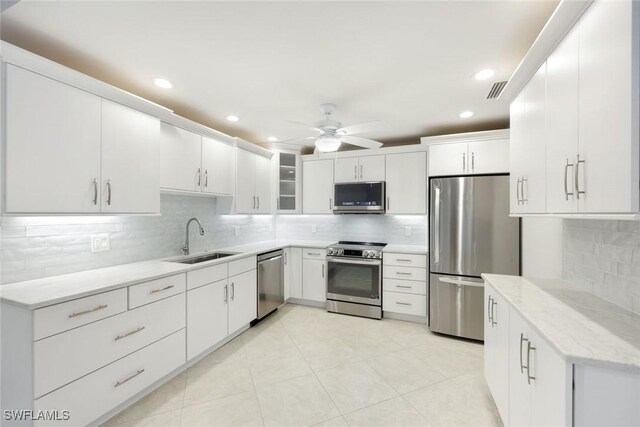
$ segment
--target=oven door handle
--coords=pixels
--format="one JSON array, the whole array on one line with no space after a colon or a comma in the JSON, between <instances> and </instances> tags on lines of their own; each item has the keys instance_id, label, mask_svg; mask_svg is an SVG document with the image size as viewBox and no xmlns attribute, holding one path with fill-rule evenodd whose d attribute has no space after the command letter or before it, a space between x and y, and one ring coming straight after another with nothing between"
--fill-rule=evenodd
<instances>
[{"instance_id":1,"label":"oven door handle","mask_svg":"<svg viewBox=\"0 0 640 427\"><path fill-rule=\"evenodd\" d=\"M382 259L371 259L353 260L337 257L326 257L327 261L331 263L338 264L345 264L368 265L377 265L381 264Z\"/></svg>"}]
</instances>

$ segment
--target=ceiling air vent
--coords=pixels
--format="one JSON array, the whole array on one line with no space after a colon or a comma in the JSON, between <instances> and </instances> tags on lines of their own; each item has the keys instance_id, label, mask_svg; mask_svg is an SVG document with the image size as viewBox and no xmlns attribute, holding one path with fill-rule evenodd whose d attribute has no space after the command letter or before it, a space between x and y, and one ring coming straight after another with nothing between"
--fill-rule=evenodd
<instances>
[{"instance_id":1,"label":"ceiling air vent","mask_svg":"<svg viewBox=\"0 0 640 427\"><path fill-rule=\"evenodd\" d=\"M494 99L498 98L501 93L506 85L508 81L500 81L502 82L497 82L493 84L488 94L486 99Z\"/></svg>"}]
</instances>

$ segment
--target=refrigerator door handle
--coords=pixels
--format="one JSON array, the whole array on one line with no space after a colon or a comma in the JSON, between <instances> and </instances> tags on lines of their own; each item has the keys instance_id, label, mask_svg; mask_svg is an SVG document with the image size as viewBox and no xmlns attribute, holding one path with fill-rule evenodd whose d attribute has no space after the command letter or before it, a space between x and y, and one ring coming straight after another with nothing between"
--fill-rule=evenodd
<instances>
[{"instance_id":1,"label":"refrigerator door handle","mask_svg":"<svg viewBox=\"0 0 640 427\"><path fill-rule=\"evenodd\" d=\"M461 286L468 286L479 287L483 288L485 283L481 282L475 282L463 280L458 280L446 277L440 276L437 278L442 282L448 283Z\"/></svg>"},{"instance_id":2,"label":"refrigerator door handle","mask_svg":"<svg viewBox=\"0 0 640 427\"><path fill-rule=\"evenodd\" d=\"M440 258L440 195L440 189L435 185L434 194L434 202L435 206L434 219L434 256L434 264L439 264Z\"/></svg>"}]
</instances>

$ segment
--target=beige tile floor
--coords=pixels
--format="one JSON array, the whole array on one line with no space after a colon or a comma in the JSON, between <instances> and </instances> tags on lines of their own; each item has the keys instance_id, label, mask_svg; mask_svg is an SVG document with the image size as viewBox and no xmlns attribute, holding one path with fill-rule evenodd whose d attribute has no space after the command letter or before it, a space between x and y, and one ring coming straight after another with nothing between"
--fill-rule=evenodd
<instances>
[{"instance_id":1,"label":"beige tile floor","mask_svg":"<svg viewBox=\"0 0 640 427\"><path fill-rule=\"evenodd\" d=\"M158 426L177 427L208 426L432 426L502 426L482 374L483 345L432 334L424 325L385 319L380 321L327 313L322 309L293 305L287 305L255 327L248 330L189 369L107 422L108 427Z\"/></svg>"}]
</instances>

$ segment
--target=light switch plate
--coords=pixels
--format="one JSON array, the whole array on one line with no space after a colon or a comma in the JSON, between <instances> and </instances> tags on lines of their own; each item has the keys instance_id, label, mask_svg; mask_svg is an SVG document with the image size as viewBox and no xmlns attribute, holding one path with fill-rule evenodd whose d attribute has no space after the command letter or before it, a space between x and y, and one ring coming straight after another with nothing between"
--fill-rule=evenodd
<instances>
[{"instance_id":1,"label":"light switch plate","mask_svg":"<svg viewBox=\"0 0 640 427\"><path fill-rule=\"evenodd\" d=\"M106 251L110 250L110 241L109 234L102 234L98 235L91 235L91 252L99 252Z\"/></svg>"}]
</instances>

